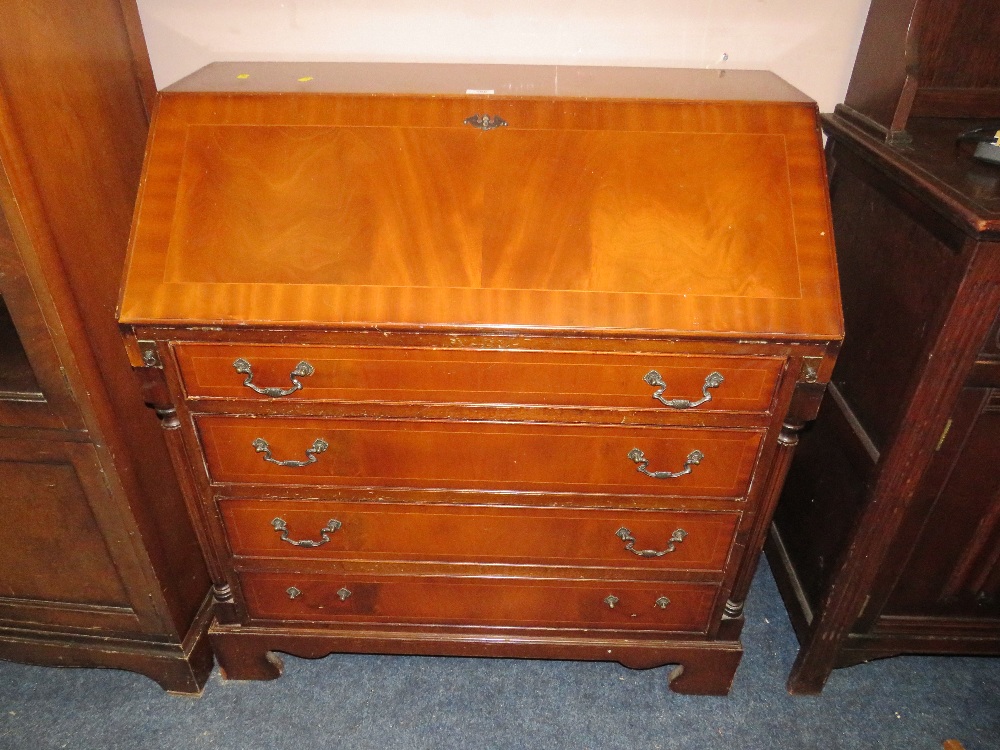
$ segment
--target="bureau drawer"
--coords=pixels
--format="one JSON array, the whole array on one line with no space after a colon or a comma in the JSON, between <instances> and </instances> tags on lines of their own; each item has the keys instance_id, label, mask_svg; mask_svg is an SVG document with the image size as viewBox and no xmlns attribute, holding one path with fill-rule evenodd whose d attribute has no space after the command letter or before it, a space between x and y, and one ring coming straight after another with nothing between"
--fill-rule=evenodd
<instances>
[{"instance_id":1,"label":"bureau drawer","mask_svg":"<svg viewBox=\"0 0 1000 750\"><path fill-rule=\"evenodd\" d=\"M174 346L186 393L190 398L254 399L267 402L288 401L389 402L596 407L671 411L768 412L784 359L777 357L707 356L407 348L200 344L193 343Z\"/></svg>"},{"instance_id":2,"label":"bureau drawer","mask_svg":"<svg viewBox=\"0 0 1000 750\"><path fill-rule=\"evenodd\" d=\"M249 617L254 620L289 620L322 622L582 628L633 629L705 633L719 587L710 584L658 583L627 581L468 577L449 576L307 575L290 573L246 572L240 575Z\"/></svg>"},{"instance_id":3,"label":"bureau drawer","mask_svg":"<svg viewBox=\"0 0 1000 750\"><path fill-rule=\"evenodd\" d=\"M757 457L763 430L685 428L675 427L643 428L478 422L439 422L408 420L353 420L200 416L196 418L212 481L219 483L291 484L337 486L489 489L515 491L581 491L619 493L658 493L735 497L744 495Z\"/></svg>"},{"instance_id":4,"label":"bureau drawer","mask_svg":"<svg viewBox=\"0 0 1000 750\"><path fill-rule=\"evenodd\" d=\"M460 506L392 503L346 503L311 501L269 501L232 498L219 501L232 553L237 556L318 559L517 564L723 571L741 516L740 512L654 511L520 507Z\"/></svg>"}]
</instances>

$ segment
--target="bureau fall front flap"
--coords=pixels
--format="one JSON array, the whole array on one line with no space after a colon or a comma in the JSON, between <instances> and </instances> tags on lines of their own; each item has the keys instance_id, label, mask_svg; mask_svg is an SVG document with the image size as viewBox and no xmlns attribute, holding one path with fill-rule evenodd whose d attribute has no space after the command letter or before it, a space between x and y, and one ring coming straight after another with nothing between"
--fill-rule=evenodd
<instances>
[{"instance_id":1,"label":"bureau fall front flap","mask_svg":"<svg viewBox=\"0 0 1000 750\"><path fill-rule=\"evenodd\" d=\"M289 63L287 76L256 90L248 66L217 65L161 96L149 149L121 315L123 323L155 323L181 319L302 325L481 328L499 324L535 329L595 329L768 333L826 338L840 329L829 301L837 290L814 105L768 74L743 73L750 100L732 101L733 82L712 71L615 71L621 85L604 91L597 69L575 69L571 95L538 96L538 87L511 83L513 75L544 78L545 69L480 66L469 69L467 86L435 79L432 66L411 67L410 91L377 94L379 71L394 66L368 66L360 83L338 66L306 83L289 84L296 68ZM683 100L690 89L698 89L698 101ZM484 96L465 90L504 92Z\"/></svg>"}]
</instances>

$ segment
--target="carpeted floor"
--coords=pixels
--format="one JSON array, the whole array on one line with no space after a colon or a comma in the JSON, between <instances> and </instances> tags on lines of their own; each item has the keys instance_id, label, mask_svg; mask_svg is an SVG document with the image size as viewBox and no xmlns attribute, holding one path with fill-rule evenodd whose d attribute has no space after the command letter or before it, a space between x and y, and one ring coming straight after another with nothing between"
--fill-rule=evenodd
<instances>
[{"instance_id":1,"label":"carpeted floor","mask_svg":"<svg viewBox=\"0 0 1000 750\"><path fill-rule=\"evenodd\" d=\"M953 657L901 657L834 672L822 697L791 698L783 686L797 646L769 571L762 564L747 608L746 653L730 697L683 697L670 692L665 681L669 668L635 672L614 664L442 658L338 655L315 661L286 657L284 677L269 683L223 682L215 672L200 700L168 696L147 678L111 670L48 669L0 662L0 748L22 750L117 748L195 749L426 748L626 749L827 750L848 749L939 750L944 739L958 738L967 750L1000 749L1000 659Z\"/></svg>"}]
</instances>

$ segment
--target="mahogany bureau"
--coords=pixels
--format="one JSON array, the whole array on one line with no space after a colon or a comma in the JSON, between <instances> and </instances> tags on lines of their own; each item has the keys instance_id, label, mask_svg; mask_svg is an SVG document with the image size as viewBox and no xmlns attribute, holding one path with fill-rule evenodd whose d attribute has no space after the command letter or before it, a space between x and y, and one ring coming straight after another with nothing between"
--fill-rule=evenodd
<instances>
[{"instance_id":1,"label":"mahogany bureau","mask_svg":"<svg viewBox=\"0 0 1000 750\"><path fill-rule=\"evenodd\" d=\"M281 674L277 651L314 658L336 651L612 660L638 669L676 663L670 686L681 693L726 693L739 662L743 604L800 426L814 417L843 334L823 161L814 103L770 73L640 69L287 63L212 65L161 93L150 139L120 313L128 348L161 417L214 580L216 619L210 638L227 677L264 680Z\"/></svg>"}]
</instances>

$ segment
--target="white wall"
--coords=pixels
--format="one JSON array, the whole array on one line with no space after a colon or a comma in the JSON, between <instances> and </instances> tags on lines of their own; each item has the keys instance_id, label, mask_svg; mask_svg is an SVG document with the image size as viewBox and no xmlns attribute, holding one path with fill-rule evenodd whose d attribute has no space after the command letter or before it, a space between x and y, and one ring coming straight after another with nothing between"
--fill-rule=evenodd
<instances>
[{"instance_id":1,"label":"white wall","mask_svg":"<svg viewBox=\"0 0 1000 750\"><path fill-rule=\"evenodd\" d=\"M870 0L491 0L137 0L157 82L161 88L214 60L291 60L557 63L561 64L757 68L773 70L819 102L824 112L843 100Z\"/></svg>"}]
</instances>

